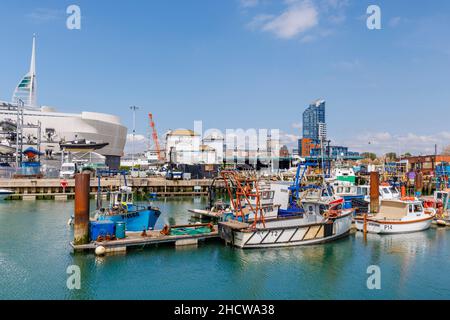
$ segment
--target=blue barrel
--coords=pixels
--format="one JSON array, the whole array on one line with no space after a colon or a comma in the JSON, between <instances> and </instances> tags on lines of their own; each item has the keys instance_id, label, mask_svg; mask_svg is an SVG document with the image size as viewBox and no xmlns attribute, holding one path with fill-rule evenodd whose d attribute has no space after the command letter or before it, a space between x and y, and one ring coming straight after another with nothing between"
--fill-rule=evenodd
<instances>
[{"instance_id":1,"label":"blue barrel","mask_svg":"<svg viewBox=\"0 0 450 320\"><path fill-rule=\"evenodd\" d=\"M126 223L124 222L116 222L116 238L119 239L125 239L126 237Z\"/></svg>"},{"instance_id":2,"label":"blue barrel","mask_svg":"<svg viewBox=\"0 0 450 320\"><path fill-rule=\"evenodd\" d=\"M352 207L352 201L350 200L348 200L344 202L343 210L344 209L351 209Z\"/></svg>"},{"instance_id":3,"label":"blue barrel","mask_svg":"<svg viewBox=\"0 0 450 320\"><path fill-rule=\"evenodd\" d=\"M111 221L105 220L103 221L99 221L91 222L90 225L90 238L92 241L96 241L99 237L103 237L104 238L108 236L113 237L115 233L115 223Z\"/></svg>"}]
</instances>

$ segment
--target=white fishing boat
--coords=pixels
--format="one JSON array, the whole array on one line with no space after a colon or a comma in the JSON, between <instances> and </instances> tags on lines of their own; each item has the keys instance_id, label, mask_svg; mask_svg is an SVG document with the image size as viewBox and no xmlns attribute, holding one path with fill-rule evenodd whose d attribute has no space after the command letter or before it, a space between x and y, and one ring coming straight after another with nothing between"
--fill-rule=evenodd
<instances>
[{"instance_id":1,"label":"white fishing boat","mask_svg":"<svg viewBox=\"0 0 450 320\"><path fill-rule=\"evenodd\" d=\"M338 164L332 171L330 177L326 179L329 183L336 182L348 182L352 184L353 186L356 182L356 178L354 170L352 167L341 164Z\"/></svg>"},{"instance_id":2,"label":"white fishing boat","mask_svg":"<svg viewBox=\"0 0 450 320\"><path fill-rule=\"evenodd\" d=\"M431 209L425 210L421 201L419 201L414 198L403 198L399 200L382 200L379 213L375 215L370 215L366 218L360 216L355 218L355 223L358 231L363 231L366 229L367 233L386 234L393 234L414 232L426 230L430 227L435 215L435 211Z\"/></svg>"},{"instance_id":3,"label":"white fishing boat","mask_svg":"<svg viewBox=\"0 0 450 320\"><path fill-rule=\"evenodd\" d=\"M246 249L251 248L283 247L319 244L335 240L344 236L348 235L351 228L353 209L342 209L343 200L334 203L318 202L312 202L306 203L307 210L305 214L292 217L288 217L268 219L263 222L258 222L256 226L234 220L219 223L219 233L225 241L237 247Z\"/></svg>"},{"instance_id":4,"label":"white fishing boat","mask_svg":"<svg viewBox=\"0 0 450 320\"><path fill-rule=\"evenodd\" d=\"M14 192L10 190L2 189L0 189L0 201L1 201L9 197L14 194Z\"/></svg>"},{"instance_id":5,"label":"white fishing boat","mask_svg":"<svg viewBox=\"0 0 450 320\"><path fill-rule=\"evenodd\" d=\"M318 244L334 240L348 234L351 228L353 209L343 209L344 200L329 195L327 187L312 189L311 194L304 194L300 204L305 208L304 212L294 216L284 217L277 216L267 217L262 209L258 181L254 179L241 178L238 174L231 172L221 172L231 198L236 200L232 202L237 217L241 216L241 219L231 219L219 223L219 234L227 243L244 249L253 248L282 247ZM247 206L252 212L254 219L251 224L245 219L246 214L240 204L243 198L247 202ZM231 186L236 186L235 195L231 191ZM250 201L251 197L255 200Z\"/></svg>"}]
</instances>

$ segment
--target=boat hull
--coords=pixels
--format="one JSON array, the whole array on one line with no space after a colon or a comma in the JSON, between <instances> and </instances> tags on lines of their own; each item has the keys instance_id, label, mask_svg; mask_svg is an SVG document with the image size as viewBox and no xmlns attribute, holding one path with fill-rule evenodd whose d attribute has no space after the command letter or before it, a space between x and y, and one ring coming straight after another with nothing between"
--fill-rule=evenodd
<instances>
[{"instance_id":1,"label":"boat hull","mask_svg":"<svg viewBox=\"0 0 450 320\"><path fill-rule=\"evenodd\" d=\"M145 210L130 212L122 214L111 215L99 216L98 221L105 220L116 222L125 222L126 226L126 231L133 232L138 232L150 230L153 230L158 219L161 214L161 211L151 208Z\"/></svg>"},{"instance_id":2,"label":"boat hull","mask_svg":"<svg viewBox=\"0 0 450 320\"><path fill-rule=\"evenodd\" d=\"M431 225L433 221L433 216L422 219L417 220L405 221L391 221L387 220L383 221L379 221L371 219L367 219L367 232L377 234L398 234L416 232L427 230ZM364 231L364 218L355 218L355 225L358 231Z\"/></svg>"},{"instance_id":3,"label":"boat hull","mask_svg":"<svg viewBox=\"0 0 450 320\"><path fill-rule=\"evenodd\" d=\"M14 192L6 190L0 190L0 201L4 200L8 198L14 194Z\"/></svg>"},{"instance_id":4,"label":"boat hull","mask_svg":"<svg viewBox=\"0 0 450 320\"><path fill-rule=\"evenodd\" d=\"M17 151L16 150L14 147L11 147L6 145L0 144L0 154L12 154Z\"/></svg>"},{"instance_id":5,"label":"boat hull","mask_svg":"<svg viewBox=\"0 0 450 320\"><path fill-rule=\"evenodd\" d=\"M351 227L352 219L352 214L348 213L337 218L329 220L325 222L305 224L301 222L303 218L280 219L266 222L266 228L253 230L232 230L223 225L219 225L219 232L222 238L226 241L237 247L245 249L258 248L285 247L319 244L335 240L348 235Z\"/></svg>"}]
</instances>

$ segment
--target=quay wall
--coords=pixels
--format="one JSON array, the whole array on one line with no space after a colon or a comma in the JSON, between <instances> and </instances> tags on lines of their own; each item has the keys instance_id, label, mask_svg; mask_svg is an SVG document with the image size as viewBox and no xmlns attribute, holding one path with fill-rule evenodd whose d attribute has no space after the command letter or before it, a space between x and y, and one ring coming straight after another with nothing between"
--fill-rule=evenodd
<instances>
[{"instance_id":1,"label":"quay wall","mask_svg":"<svg viewBox=\"0 0 450 320\"><path fill-rule=\"evenodd\" d=\"M181 196L206 195L213 180L208 179L198 180L167 180L163 178L127 178L127 185L133 188L133 192L144 194L155 193L159 196ZM6 189L14 191L15 195L11 199L56 198L64 195L68 198L73 198L75 191L75 179L67 179L67 185L64 189L61 185L61 179L0 179L0 189ZM109 191L114 191L124 184L123 179L115 178L101 178L101 190L104 194ZM90 191L93 196L98 193L98 182L97 178L92 178L90 182ZM218 193L224 191L224 182L216 181L214 185Z\"/></svg>"}]
</instances>

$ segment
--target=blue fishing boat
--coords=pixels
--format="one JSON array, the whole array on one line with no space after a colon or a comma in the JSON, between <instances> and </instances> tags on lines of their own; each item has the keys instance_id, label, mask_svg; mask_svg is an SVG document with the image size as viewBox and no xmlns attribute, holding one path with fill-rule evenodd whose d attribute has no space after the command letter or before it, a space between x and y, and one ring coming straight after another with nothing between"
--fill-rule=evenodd
<instances>
[{"instance_id":1,"label":"blue fishing boat","mask_svg":"<svg viewBox=\"0 0 450 320\"><path fill-rule=\"evenodd\" d=\"M126 183L126 175L122 172L123 178L124 176L125 185L119 188L119 190L114 192L110 192L110 199L108 207L103 207L101 203L101 195L98 196L97 210L95 216L95 221L101 221L124 222L126 227L126 231L136 232L140 232L149 230L153 230L158 219L161 214L159 208L152 206L151 203L144 205L139 205L134 202L134 198L132 190ZM99 186L98 190L101 191L100 184L100 177L104 174L103 170L98 176Z\"/></svg>"}]
</instances>

